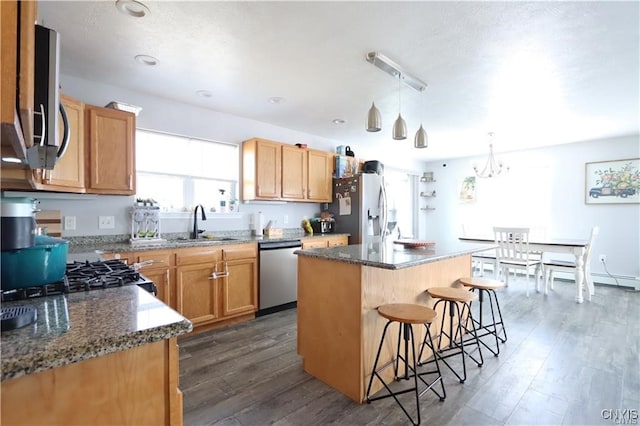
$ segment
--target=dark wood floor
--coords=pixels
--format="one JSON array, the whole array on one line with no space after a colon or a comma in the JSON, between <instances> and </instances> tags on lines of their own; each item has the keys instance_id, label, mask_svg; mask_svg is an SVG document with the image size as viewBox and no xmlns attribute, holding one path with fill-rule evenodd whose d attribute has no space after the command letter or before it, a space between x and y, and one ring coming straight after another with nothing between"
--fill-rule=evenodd
<instances>
[{"instance_id":1,"label":"dark wood floor","mask_svg":"<svg viewBox=\"0 0 640 426\"><path fill-rule=\"evenodd\" d=\"M602 411L630 409L640 412L640 293L628 289L598 286L592 303L575 304L573 282L556 282L555 290L547 296L533 292L525 298L524 283L521 278L499 293L509 339L502 346L499 358L486 353L484 367L470 366L466 383L460 384L450 371L443 370L447 397L442 403L431 392L422 396L421 405L423 424L479 425L530 424L558 425L615 424L608 411L603 418ZM184 393L184 425L260 425L269 424L292 425L377 425L408 424L408 420L391 398L360 405L303 372L300 358L296 353L296 310L289 310L210 332L180 340L180 387Z\"/></svg>"}]
</instances>

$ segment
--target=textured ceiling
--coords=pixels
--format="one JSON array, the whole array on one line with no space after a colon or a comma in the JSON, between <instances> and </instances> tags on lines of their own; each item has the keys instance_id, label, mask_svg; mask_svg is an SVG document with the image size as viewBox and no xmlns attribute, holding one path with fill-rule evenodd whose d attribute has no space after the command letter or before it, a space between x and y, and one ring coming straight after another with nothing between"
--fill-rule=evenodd
<instances>
[{"instance_id":1,"label":"textured ceiling","mask_svg":"<svg viewBox=\"0 0 640 426\"><path fill-rule=\"evenodd\" d=\"M119 13L113 1L40 1L39 20L62 34L62 73L122 87L330 138L349 145L372 144L390 155L409 155L429 160L486 153L489 133L494 131L496 152L639 133L639 2L243 2L147 1L151 14L139 20ZM375 50L385 54L429 86L423 95L403 85L401 109L409 130L407 141L392 141L391 128L398 113L398 82L364 60L366 52ZM382 114L384 130L375 134L363 131L367 110L374 99ZM429 148L422 150L412 149L413 137L421 122L429 134ZM144 67L132 58L141 53L159 58L157 67ZM276 96L287 99L282 104L269 104L266 99ZM198 97L197 90L211 90L211 98ZM346 120L341 126L332 123L334 117Z\"/></svg>"}]
</instances>

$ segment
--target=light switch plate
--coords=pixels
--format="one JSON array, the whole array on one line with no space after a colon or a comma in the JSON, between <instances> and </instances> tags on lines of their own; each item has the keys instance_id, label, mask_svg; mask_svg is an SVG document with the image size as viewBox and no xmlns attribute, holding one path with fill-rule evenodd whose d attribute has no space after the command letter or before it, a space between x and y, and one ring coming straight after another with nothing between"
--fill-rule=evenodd
<instances>
[{"instance_id":1,"label":"light switch plate","mask_svg":"<svg viewBox=\"0 0 640 426\"><path fill-rule=\"evenodd\" d=\"M99 229L111 229L115 228L115 220L114 216L99 216Z\"/></svg>"},{"instance_id":2,"label":"light switch plate","mask_svg":"<svg viewBox=\"0 0 640 426\"><path fill-rule=\"evenodd\" d=\"M75 230L76 228L76 217L74 216L65 216L64 219L64 229L67 230Z\"/></svg>"}]
</instances>

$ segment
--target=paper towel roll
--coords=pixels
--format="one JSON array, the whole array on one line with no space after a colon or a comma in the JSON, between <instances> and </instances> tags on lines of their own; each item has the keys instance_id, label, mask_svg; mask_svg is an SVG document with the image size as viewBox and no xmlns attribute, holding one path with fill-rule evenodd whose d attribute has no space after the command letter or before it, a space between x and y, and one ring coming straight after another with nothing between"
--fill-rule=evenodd
<instances>
[{"instance_id":1,"label":"paper towel roll","mask_svg":"<svg viewBox=\"0 0 640 426\"><path fill-rule=\"evenodd\" d=\"M264 222L264 217L262 213L258 212L259 213L254 213L253 217L254 231L254 235L257 236L262 236L263 234Z\"/></svg>"}]
</instances>

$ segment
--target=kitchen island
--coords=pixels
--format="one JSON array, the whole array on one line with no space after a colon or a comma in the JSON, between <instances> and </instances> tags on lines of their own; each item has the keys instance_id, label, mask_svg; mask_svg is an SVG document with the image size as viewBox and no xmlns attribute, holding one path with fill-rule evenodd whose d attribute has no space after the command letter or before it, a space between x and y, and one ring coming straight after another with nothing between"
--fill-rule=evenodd
<instances>
[{"instance_id":1,"label":"kitchen island","mask_svg":"<svg viewBox=\"0 0 640 426\"><path fill-rule=\"evenodd\" d=\"M380 337L386 321L376 313L379 305L390 303L416 303L432 307L434 302L426 293L426 288L456 286L458 278L471 275L471 254L486 250L488 245L463 243L454 240L435 243L434 247L409 249L389 242L372 241L365 244L298 251L298 353L303 356L303 370L358 402L363 402ZM395 344L389 341L381 355L381 364L391 360ZM440 316L432 326L432 335L438 334ZM424 335L423 327L415 329L417 341ZM384 379L392 380L391 375L387 374ZM391 332L392 336L397 339L397 333ZM392 373L391 367L385 373Z\"/></svg>"},{"instance_id":2,"label":"kitchen island","mask_svg":"<svg viewBox=\"0 0 640 426\"><path fill-rule=\"evenodd\" d=\"M30 305L37 309L37 322L15 330L2 332L1 363L1 423L6 425L21 424L117 424L121 425L166 424L182 424L182 395L178 387L178 363L177 336L187 333L193 328L190 322L140 287L132 285L91 291L57 295L3 303L3 307Z\"/></svg>"}]
</instances>

